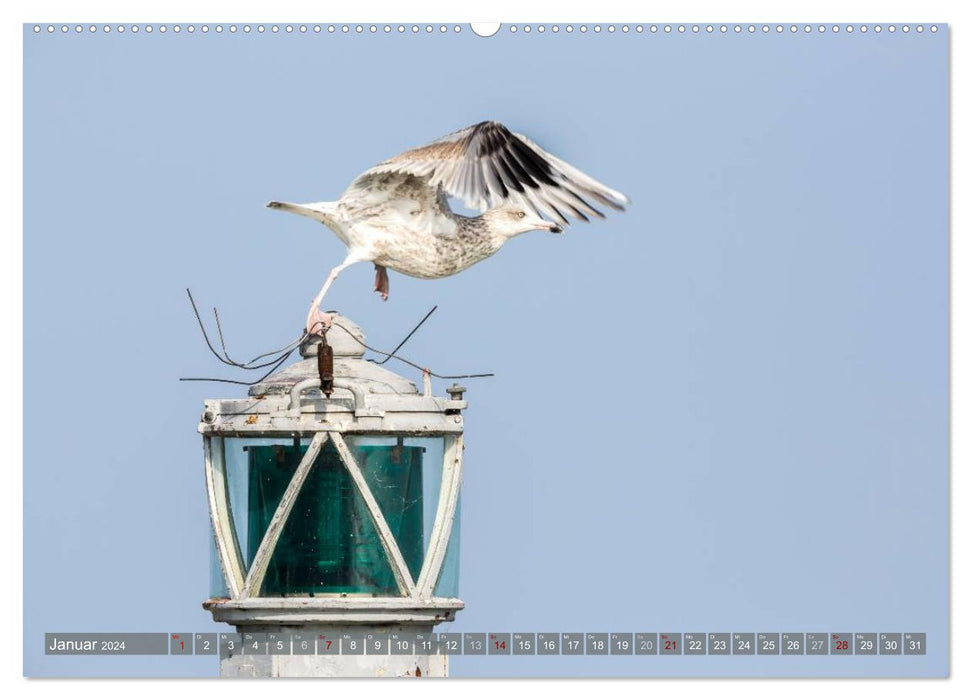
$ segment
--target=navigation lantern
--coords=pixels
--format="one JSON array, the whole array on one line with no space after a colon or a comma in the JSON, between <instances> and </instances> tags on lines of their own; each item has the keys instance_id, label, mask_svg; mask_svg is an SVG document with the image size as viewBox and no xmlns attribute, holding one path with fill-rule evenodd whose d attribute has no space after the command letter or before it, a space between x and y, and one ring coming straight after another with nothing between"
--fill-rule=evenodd
<instances>
[{"instance_id":1,"label":"navigation lantern","mask_svg":"<svg viewBox=\"0 0 971 700\"><path fill-rule=\"evenodd\" d=\"M464 388L453 385L447 398L433 396L427 374L422 389L378 364L364 360L364 337L359 326L337 314L323 344L316 338L299 349L304 359L252 386L244 399L207 400L199 428L204 440L205 468L214 545L211 598L203 604L216 620L235 625L239 631L307 631L316 636L339 635L343 630L419 633L453 617L465 605L458 597L458 510L462 469ZM416 654L414 660L398 655L365 662L363 657L342 661L313 662L314 657L272 657L266 668L241 672L240 659L223 659L222 675L366 675L420 671L419 675L446 675L447 657Z\"/></svg>"}]
</instances>

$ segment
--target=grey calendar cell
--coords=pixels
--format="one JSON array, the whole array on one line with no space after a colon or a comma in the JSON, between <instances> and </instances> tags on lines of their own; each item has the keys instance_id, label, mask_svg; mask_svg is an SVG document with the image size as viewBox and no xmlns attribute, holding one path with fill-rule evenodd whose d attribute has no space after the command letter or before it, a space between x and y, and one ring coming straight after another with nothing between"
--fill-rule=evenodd
<instances>
[{"instance_id":1,"label":"grey calendar cell","mask_svg":"<svg viewBox=\"0 0 971 700\"><path fill-rule=\"evenodd\" d=\"M683 642L685 655L706 655L706 637L705 633L685 633Z\"/></svg>"},{"instance_id":2,"label":"grey calendar cell","mask_svg":"<svg viewBox=\"0 0 971 700\"><path fill-rule=\"evenodd\" d=\"M633 655L634 642L632 633L610 633L610 654L615 655Z\"/></svg>"},{"instance_id":3,"label":"grey calendar cell","mask_svg":"<svg viewBox=\"0 0 971 700\"><path fill-rule=\"evenodd\" d=\"M879 655L902 655L902 633L880 633L879 638Z\"/></svg>"},{"instance_id":4,"label":"grey calendar cell","mask_svg":"<svg viewBox=\"0 0 971 700\"><path fill-rule=\"evenodd\" d=\"M904 633L904 655L926 655L926 633Z\"/></svg>"},{"instance_id":5,"label":"grey calendar cell","mask_svg":"<svg viewBox=\"0 0 971 700\"><path fill-rule=\"evenodd\" d=\"M267 634L267 650L270 655L287 655L291 654L291 633L273 632Z\"/></svg>"},{"instance_id":6,"label":"grey calendar cell","mask_svg":"<svg viewBox=\"0 0 971 700\"><path fill-rule=\"evenodd\" d=\"M365 642L363 634L357 633L342 633L340 640L340 655L363 655L365 651Z\"/></svg>"},{"instance_id":7,"label":"grey calendar cell","mask_svg":"<svg viewBox=\"0 0 971 700\"><path fill-rule=\"evenodd\" d=\"M658 633L646 633L642 632L634 634L635 648L635 654L640 655L658 655Z\"/></svg>"},{"instance_id":8,"label":"grey calendar cell","mask_svg":"<svg viewBox=\"0 0 971 700\"><path fill-rule=\"evenodd\" d=\"M389 651L391 655L409 655L416 652L417 635L398 632L389 634L388 639ZM434 649L434 641L429 640L429 644L428 651L424 653L428 653ZM369 649L368 653L371 653Z\"/></svg>"},{"instance_id":9,"label":"grey calendar cell","mask_svg":"<svg viewBox=\"0 0 971 700\"><path fill-rule=\"evenodd\" d=\"M193 652L193 635L190 633L175 633L170 634L169 645L169 653L173 655L191 655Z\"/></svg>"},{"instance_id":10,"label":"grey calendar cell","mask_svg":"<svg viewBox=\"0 0 971 700\"><path fill-rule=\"evenodd\" d=\"M588 655L607 655L609 652L609 635L606 633L587 633L585 636L585 653Z\"/></svg>"},{"instance_id":11,"label":"grey calendar cell","mask_svg":"<svg viewBox=\"0 0 971 700\"><path fill-rule=\"evenodd\" d=\"M435 635L435 654L446 655L452 654L461 655L463 651L462 646L462 633L439 633Z\"/></svg>"},{"instance_id":12,"label":"grey calendar cell","mask_svg":"<svg viewBox=\"0 0 971 700\"><path fill-rule=\"evenodd\" d=\"M758 655L777 655L781 652L779 651L780 643L780 633L758 633L756 649Z\"/></svg>"},{"instance_id":13,"label":"grey calendar cell","mask_svg":"<svg viewBox=\"0 0 971 700\"><path fill-rule=\"evenodd\" d=\"M380 656L389 654L389 634L385 633L367 633L365 636L365 651L366 655L371 655Z\"/></svg>"},{"instance_id":14,"label":"grey calendar cell","mask_svg":"<svg viewBox=\"0 0 971 700\"><path fill-rule=\"evenodd\" d=\"M463 653L466 655L484 655L487 653L486 646L486 635L483 633L463 633Z\"/></svg>"},{"instance_id":15,"label":"grey calendar cell","mask_svg":"<svg viewBox=\"0 0 971 700\"><path fill-rule=\"evenodd\" d=\"M708 633L708 655L731 655L731 637L730 633Z\"/></svg>"},{"instance_id":16,"label":"grey calendar cell","mask_svg":"<svg viewBox=\"0 0 971 700\"><path fill-rule=\"evenodd\" d=\"M293 633L291 646L292 650L292 654L299 655L315 655L315 644L316 640L315 635L307 633Z\"/></svg>"},{"instance_id":17,"label":"grey calendar cell","mask_svg":"<svg viewBox=\"0 0 971 700\"><path fill-rule=\"evenodd\" d=\"M194 654L199 655L217 655L217 633L198 633L194 635L193 645L194 643Z\"/></svg>"},{"instance_id":18,"label":"grey calendar cell","mask_svg":"<svg viewBox=\"0 0 971 700\"><path fill-rule=\"evenodd\" d=\"M733 633L732 638L732 655L755 655L755 650L756 642L754 633Z\"/></svg>"},{"instance_id":19,"label":"grey calendar cell","mask_svg":"<svg viewBox=\"0 0 971 700\"><path fill-rule=\"evenodd\" d=\"M267 655L267 642L265 633L250 633L248 632L243 634L243 641L244 653L247 655Z\"/></svg>"},{"instance_id":20,"label":"grey calendar cell","mask_svg":"<svg viewBox=\"0 0 971 700\"><path fill-rule=\"evenodd\" d=\"M437 636L436 653L442 655L459 655L463 654L463 642L461 633L439 633Z\"/></svg>"},{"instance_id":21,"label":"grey calendar cell","mask_svg":"<svg viewBox=\"0 0 971 700\"><path fill-rule=\"evenodd\" d=\"M221 660L244 653L243 639L241 634L225 633L219 633L219 653Z\"/></svg>"},{"instance_id":22,"label":"grey calendar cell","mask_svg":"<svg viewBox=\"0 0 971 700\"><path fill-rule=\"evenodd\" d=\"M564 655L580 655L584 654L584 637L582 633L562 633L561 652Z\"/></svg>"},{"instance_id":23,"label":"grey calendar cell","mask_svg":"<svg viewBox=\"0 0 971 700\"><path fill-rule=\"evenodd\" d=\"M811 655L829 655L829 633L806 633L806 643L805 641L806 654Z\"/></svg>"},{"instance_id":24,"label":"grey calendar cell","mask_svg":"<svg viewBox=\"0 0 971 700\"><path fill-rule=\"evenodd\" d=\"M536 648L536 633L514 633L512 637L512 651L514 655L534 655L537 653Z\"/></svg>"},{"instance_id":25,"label":"grey calendar cell","mask_svg":"<svg viewBox=\"0 0 971 700\"><path fill-rule=\"evenodd\" d=\"M341 641L339 636L334 634L318 634L316 637L316 653L320 655L337 655L341 653L340 643Z\"/></svg>"},{"instance_id":26,"label":"grey calendar cell","mask_svg":"<svg viewBox=\"0 0 971 700\"><path fill-rule=\"evenodd\" d=\"M511 655L511 634L507 633L490 633L488 636L488 655Z\"/></svg>"},{"instance_id":27,"label":"grey calendar cell","mask_svg":"<svg viewBox=\"0 0 971 700\"><path fill-rule=\"evenodd\" d=\"M537 636L537 649L539 655L556 655L560 654L560 633L539 633Z\"/></svg>"},{"instance_id":28,"label":"grey calendar cell","mask_svg":"<svg viewBox=\"0 0 971 700\"><path fill-rule=\"evenodd\" d=\"M805 637L804 633L783 633L781 639L781 653L784 655L804 655L805 651Z\"/></svg>"},{"instance_id":29,"label":"grey calendar cell","mask_svg":"<svg viewBox=\"0 0 971 700\"><path fill-rule=\"evenodd\" d=\"M44 633L44 655L165 655L169 653L170 633L56 633Z\"/></svg>"},{"instance_id":30,"label":"grey calendar cell","mask_svg":"<svg viewBox=\"0 0 971 700\"><path fill-rule=\"evenodd\" d=\"M682 633L661 633L659 643L659 653L662 655L680 655L683 653L682 642Z\"/></svg>"},{"instance_id":31,"label":"grey calendar cell","mask_svg":"<svg viewBox=\"0 0 971 700\"><path fill-rule=\"evenodd\" d=\"M877 633L856 633L854 636L854 655L877 655Z\"/></svg>"},{"instance_id":32,"label":"grey calendar cell","mask_svg":"<svg viewBox=\"0 0 971 700\"><path fill-rule=\"evenodd\" d=\"M830 637L830 655L852 655L853 651L852 644L852 637L850 633L832 633Z\"/></svg>"},{"instance_id":33,"label":"grey calendar cell","mask_svg":"<svg viewBox=\"0 0 971 700\"><path fill-rule=\"evenodd\" d=\"M425 632L412 634L414 645L414 653L424 655L437 653L437 642L435 633Z\"/></svg>"}]
</instances>

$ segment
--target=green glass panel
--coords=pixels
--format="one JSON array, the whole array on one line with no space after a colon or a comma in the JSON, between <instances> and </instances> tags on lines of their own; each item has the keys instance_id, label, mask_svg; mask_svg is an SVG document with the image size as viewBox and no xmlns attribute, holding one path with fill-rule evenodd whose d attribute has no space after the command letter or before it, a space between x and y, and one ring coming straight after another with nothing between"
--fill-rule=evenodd
<instances>
[{"instance_id":1,"label":"green glass panel","mask_svg":"<svg viewBox=\"0 0 971 700\"><path fill-rule=\"evenodd\" d=\"M424 554L423 491L423 475L422 471L424 447L410 446L400 443L392 445L357 445L353 451L355 459L397 542L402 555L414 581L419 577Z\"/></svg>"},{"instance_id":2,"label":"green glass panel","mask_svg":"<svg viewBox=\"0 0 971 700\"><path fill-rule=\"evenodd\" d=\"M459 589L460 517L461 498L456 504L455 516L440 575L432 594L437 597L457 598Z\"/></svg>"},{"instance_id":3,"label":"green glass panel","mask_svg":"<svg viewBox=\"0 0 971 700\"><path fill-rule=\"evenodd\" d=\"M228 496L233 525L243 562L244 569L248 569L252 561L252 556L258 546L258 541L251 546L249 539L248 517L250 481L249 450L255 446L269 447L279 445L292 444L292 440L266 437L248 438L225 438L223 442L224 446Z\"/></svg>"},{"instance_id":4,"label":"green glass panel","mask_svg":"<svg viewBox=\"0 0 971 700\"><path fill-rule=\"evenodd\" d=\"M420 469L420 473L412 476L411 487L411 500L415 508L414 499L420 492L422 517L422 524L420 530L415 527L408 530L410 537L420 532L423 553L427 553L430 537L433 531L440 493L444 455L444 440L440 437L410 437L347 435L345 438L373 494L383 490L385 484L393 484L395 481L382 478L389 468ZM417 464L414 460L401 462L401 448L420 448L421 464ZM383 454L392 457L392 465L381 464L384 460L374 458ZM412 542L407 545L399 541L401 547L415 549L416 545ZM393 463L397 453L399 461L398 466ZM386 498L384 502L394 501ZM373 449L380 447L385 450Z\"/></svg>"},{"instance_id":5,"label":"green glass panel","mask_svg":"<svg viewBox=\"0 0 971 700\"><path fill-rule=\"evenodd\" d=\"M210 524L210 565L209 598L229 598L229 593L228 586L224 578L215 541L215 537Z\"/></svg>"},{"instance_id":6,"label":"green glass panel","mask_svg":"<svg viewBox=\"0 0 971 700\"><path fill-rule=\"evenodd\" d=\"M261 592L263 596L307 595L340 593L386 595L400 594L378 534L365 504L332 444L326 441L312 467L298 496L269 563ZM417 546L403 546L402 551L410 570L417 576L422 557L421 449L381 447L357 455L369 481L380 485L373 494L399 544L416 542ZM251 561L282 496L307 449L305 445L248 445L248 506L247 561Z\"/></svg>"}]
</instances>

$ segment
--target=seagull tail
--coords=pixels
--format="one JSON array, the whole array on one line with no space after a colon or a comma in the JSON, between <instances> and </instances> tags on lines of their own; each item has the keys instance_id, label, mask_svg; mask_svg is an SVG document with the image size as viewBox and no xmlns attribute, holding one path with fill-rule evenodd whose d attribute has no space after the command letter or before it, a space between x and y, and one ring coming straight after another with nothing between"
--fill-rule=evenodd
<instances>
[{"instance_id":1,"label":"seagull tail","mask_svg":"<svg viewBox=\"0 0 971 700\"><path fill-rule=\"evenodd\" d=\"M270 208L289 212L314 219L328 225L333 219L334 210L336 202L321 202L302 204L297 204L286 202L271 201L266 206Z\"/></svg>"}]
</instances>

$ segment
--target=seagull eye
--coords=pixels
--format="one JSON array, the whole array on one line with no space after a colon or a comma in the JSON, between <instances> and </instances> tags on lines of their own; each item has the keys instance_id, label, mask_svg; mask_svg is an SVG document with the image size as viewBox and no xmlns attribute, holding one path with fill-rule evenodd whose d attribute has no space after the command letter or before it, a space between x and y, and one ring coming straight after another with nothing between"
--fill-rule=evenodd
<instances>
[{"instance_id":1,"label":"seagull eye","mask_svg":"<svg viewBox=\"0 0 971 700\"><path fill-rule=\"evenodd\" d=\"M525 217L526 215L527 214L523 211L519 211L518 213L517 211L517 216L521 219Z\"/></svg>"}]
</instances>

